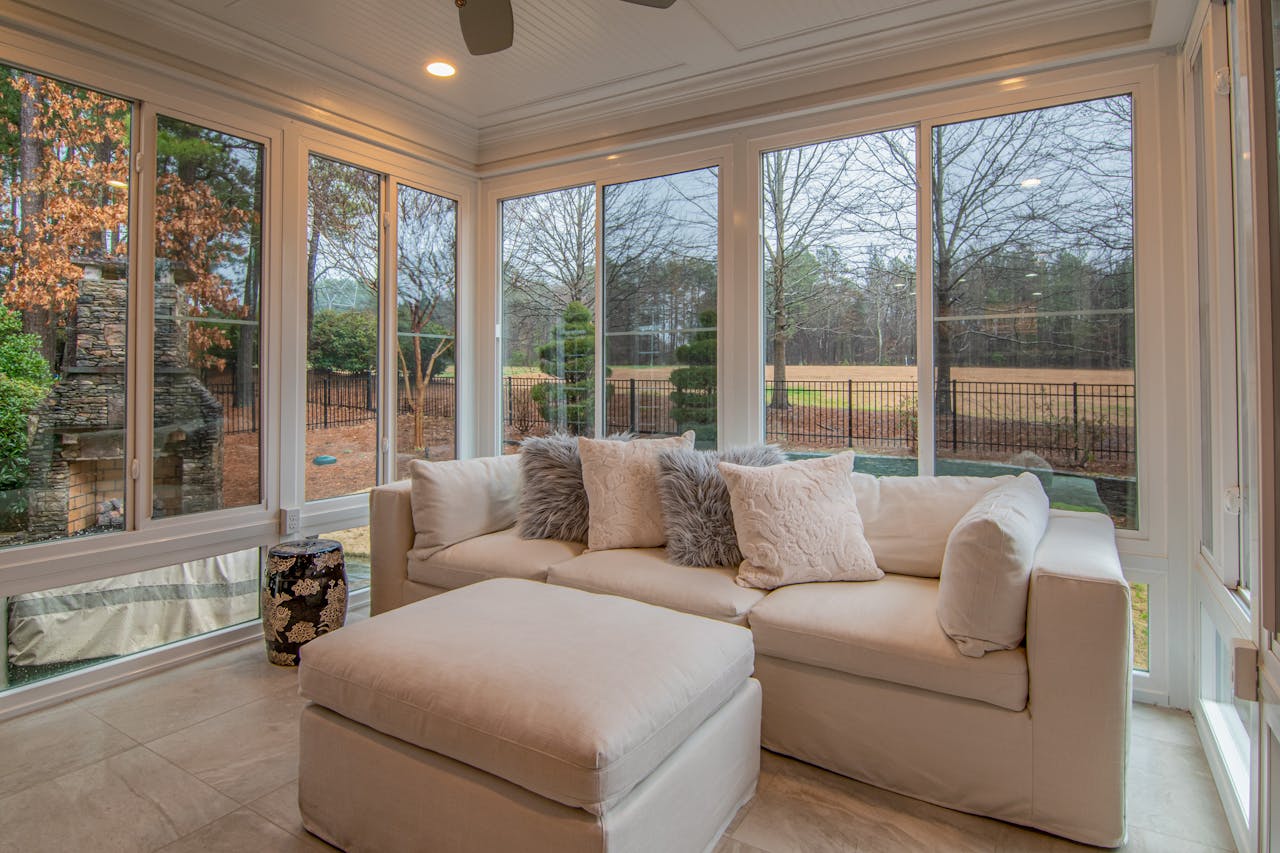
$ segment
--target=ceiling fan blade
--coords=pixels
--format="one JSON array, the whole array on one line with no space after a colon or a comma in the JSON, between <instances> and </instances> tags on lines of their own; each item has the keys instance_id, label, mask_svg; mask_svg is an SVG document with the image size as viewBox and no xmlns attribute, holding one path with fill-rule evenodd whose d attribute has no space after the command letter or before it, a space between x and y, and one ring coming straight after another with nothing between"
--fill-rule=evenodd
<instances>
[{"instance_id":1,"label":"ceiling fan blade","mask_svg":"<svg viewBox=\"0 0 1280 853\"><path fill-rule=\"evenodd\" d=\"M510 0L468 0L458 7L460 27L468 50L472 55L483 55L497 52L510 48L513 42L514 24Z\"/></svg>"},{"instance_id":2,"label":"ceiling fan blade","mask_svg":"<svg viewBox=\"0 0 1280 853\"><path fill-rule=\"evenodd\" d=\"M674 4L675 0L623 0L626 2L656 8L664 9L669 8Z\"/></svg>"}]
</instances>

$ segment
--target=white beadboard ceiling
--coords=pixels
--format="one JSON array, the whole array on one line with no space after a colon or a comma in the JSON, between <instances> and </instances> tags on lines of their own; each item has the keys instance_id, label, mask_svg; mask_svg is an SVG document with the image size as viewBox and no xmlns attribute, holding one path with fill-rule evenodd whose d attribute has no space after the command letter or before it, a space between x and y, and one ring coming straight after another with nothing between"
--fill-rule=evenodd
<instances>
[{"instance_id":1,"label":"white beadboard ceiling","mask_svg":"<svg viewBox=\"0 0 1280 853\"><path fill-rule=\"evenodd\" d=\"M1130 46L1163 46L1182 39L1195 0L679 0L667 11L612 0L512 0L516 43L507 51L477 58L466 54L453 0L15 0L86 25L149 41L159 38L168 54L295 97L311 85L310 102L332 110L355 92L367 92L371 102L480 146L571 123L586 127L592 117L655 109L665 104L740 91L795 76L899 52L990 38L992 52L1009 48L998 33L1020 27L1017 50L1052 45L1064 39L1104 35L1109 29L1130 33ZM424 63L440 58L458 66L458 76L443 81L424 75Z\"/></svg>"}]
</instances>

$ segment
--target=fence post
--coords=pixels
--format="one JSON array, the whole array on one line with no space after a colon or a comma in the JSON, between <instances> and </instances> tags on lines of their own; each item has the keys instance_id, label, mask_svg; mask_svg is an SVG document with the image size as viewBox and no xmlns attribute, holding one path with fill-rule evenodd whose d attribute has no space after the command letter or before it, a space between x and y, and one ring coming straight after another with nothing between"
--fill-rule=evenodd
<instances>
[{"instance_id":1,"label":"fence post","mask_svg":"<svg viewBox=\"0 0 1280 853\"><path fill-rule=\"evenodd\" d=\"M1078 436L1079 432L1078 389L1078 382L1072 382L1073 394L1072 398L1073 404L1073 432Z\"/></svg>"},{"instance_id":2,"label":"fence post","mask_svg":"<svg viewBox=\"0 0 1280 853\"><path fill-rule=\"evenodd\" d=\"M373 393L375 385L375 374L371 372L366 375L366 411L374 411L373 397Z\"/></svg>"},{"instance_id":3,"label":"fence post","mask_svg":"<svg viewBox=\"0 0 1280 853\"><path fill-rule=\"evenodd\" d=\"M629 431L635 434L637 427L637 406L636 383L635 377L629 380Z\"/></svg>"},{"instance_id":4,"label":"fence post","mask_svg":"<svg viewBox=\"0 0 1280 853\"><path fill-rule=\"evenodd\" d=\"M854 447L854 428L853 379L848 379L847 384L847 447Z\"/></svg>"},{"instance_id":5,"label":"fence post","mask_svg":"<svg viewBox=\"0 0 1280 853\"><path fill-rule=\"evenodd\" d=\"M330 388L330 376L327 372L324 377L323 388L323 425L326 430L329 426Z\"/></svg>"},{"instance_id":6,"label":"fence post","mask_svg":"<svg viewBox=\"0 0 1280 853\"><path fill-rule=\"evenodd\" d=\"M957 404L956 387L957 383L955 379L950 379L950 392L951 418L952 444L952 453L958 452L957 412L958 407Z\"/></svg>"},{"instance_id":7,"label":"fence post","mask_svg":"<svg viewBox=\"0 0 1280 853\"><path fill-rule=\"evenodd\" d=\"M514 396L513 385L513 378L509 375L506 379L507 402L506 411L506 422L508 426L513 423Z\"/></svg>"}]
</instances>

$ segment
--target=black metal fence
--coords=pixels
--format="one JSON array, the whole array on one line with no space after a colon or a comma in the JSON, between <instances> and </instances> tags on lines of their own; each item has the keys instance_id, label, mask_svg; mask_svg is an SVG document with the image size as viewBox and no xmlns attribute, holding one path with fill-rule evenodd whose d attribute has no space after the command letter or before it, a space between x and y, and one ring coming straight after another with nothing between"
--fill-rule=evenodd
<instances>
[{"instance_id":1,"label":"black metal fence","mask_svg":"<svg viewBox=\"0 0 1280 853\"><path fill-rule=\"evenodd\" d=\"M1031 451L1062 467L1099 463L1129 469L1136 461L1136 405L1134 384L1058 383L952 380L936 389L935 442L940 455L986 457ZM915 381L788 381L782 396L771 380L765 384L766 440L795 448L858 448L892 453L915 452L918 444L917 390ZM346 374L312 371L307 382L307 429L320 429L358 425L376 418L377 378L375 374ZM670 435L680 428L671 416L673 384L661 379L610 379L606 381L605 418L607 431ZM549 424L533 389L558 382L533 376L512 376L503 378L503 415L509 438L544 433L565 424ZM260 426L259 383L237 400L235 382L218 378L207 385L223 407L225 433L255 432ZM435 377L427 384L423 413L430 417L454 417L456 396L453 377ZM414 402L402 389L398 402L399 414L411 414Z\"/></svg>"},{"instance_id":2,"label":"black metal fence","mask_svg":"<svg viewBox=\"0 0 1280 853\"><path fill-rule=\"evenodd\" d=\"M349 374L323 371L309 371L307 383L307 429L323 429L359 425L376 419L377 375L370 373ZM257 379L243 387L238 398L235 380L221 378L205 382L207 387L223 407L224 434L255 432L260 428L260 387ZM427 384L423 413L429 416L453 418L455 410L454 377L433 377ZM398 395L399 414L412 413L414 401L403 392Z\"/></svg>"},{"instance_id":3,"label":"black metal fence","mask_svg":"<svg viewBox=\"0 0 1280 853\"><path fill-rule=\"evenodd\" d=\"M1030 451L1061 467L1100 463L1119 469L1130 468L1136 460L1136 414L1134 384L1008 382L952 380L936 390L935 442L940 455L988 457ZM773 381L765 382L766 440L791 447L820 449L855 447L892 453L915 452L918 444L917 387L915 381L787 381L784 393L776 393ZM675 387L667 380L609 379L606 384L606 428L611 432L628 431L639 434L673 434L679 427L671 416L671 393ZM533 389L556 380L516 376L503 378L503 410L509 438L542 433L565 425L547 423Z\"/></svg>"}]
</instances>

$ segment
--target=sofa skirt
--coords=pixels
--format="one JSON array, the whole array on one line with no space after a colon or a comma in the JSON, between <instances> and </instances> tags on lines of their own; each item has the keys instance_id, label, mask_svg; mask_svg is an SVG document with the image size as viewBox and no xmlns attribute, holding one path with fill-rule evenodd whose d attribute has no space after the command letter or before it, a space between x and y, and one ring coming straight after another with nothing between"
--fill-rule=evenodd
<instances>
[{"instance_id":1,"label":"sofa skirt","mask_svg":"<svg viewBox=\"0 0 1280 853\"><path fill-rule=\"evenodd\" d=\"M762 745L768 749L879 787L949 808L1035 827L1032 797L1032 725L1028 711L1012 711L988 704L757 654L755 676L763 685Z\"/></svg>"}]
</instances>

